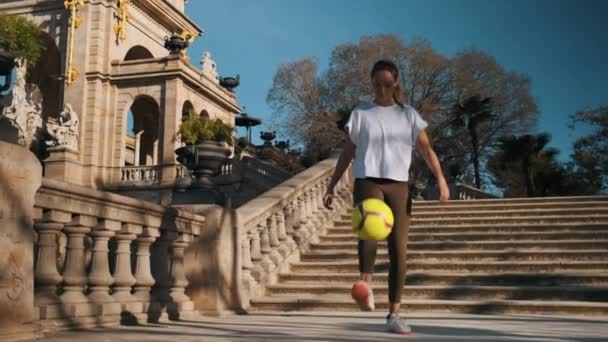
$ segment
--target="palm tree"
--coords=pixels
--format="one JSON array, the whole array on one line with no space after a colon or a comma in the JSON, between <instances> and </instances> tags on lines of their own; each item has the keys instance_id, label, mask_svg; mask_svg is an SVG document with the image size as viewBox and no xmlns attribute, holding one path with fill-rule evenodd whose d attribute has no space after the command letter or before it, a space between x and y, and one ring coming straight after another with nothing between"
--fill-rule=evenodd
<instances>
[{"instance_id":1,"label":"palm tree","mask_svg":"<svg viewBox=\"0 0 608 342\"><path fill-rule=\"evenodd\" d=\"M539 171L536 165L543 164L542 160L552 160L559 152L555 149L545 149L551 138L550 134L546 133L535 135L529 134L517 137L513 136L506 137L502 139L499 149L505 162L519 163L520 167L521 175L524 181L528 198L537 195L537 191L535 181L535 175Z\"/></svg>"},{"instance_id":2,"label":"palm tree","mask_svg":"<svg viewBox=\"0 0 608 342\"><path fill-rule=\"evenodd\" d=\"M479 166L479 146L477 129L479 124L492 118L491 103L491 98L482 98L477 94L466 99L463 103L459 103L454 106L454 115L455 113L454 123L463 123L470 135L472 147L472 156L475 175L475 185L479 190L481 187L481 182Z\"/></svg>"}]
</instances>

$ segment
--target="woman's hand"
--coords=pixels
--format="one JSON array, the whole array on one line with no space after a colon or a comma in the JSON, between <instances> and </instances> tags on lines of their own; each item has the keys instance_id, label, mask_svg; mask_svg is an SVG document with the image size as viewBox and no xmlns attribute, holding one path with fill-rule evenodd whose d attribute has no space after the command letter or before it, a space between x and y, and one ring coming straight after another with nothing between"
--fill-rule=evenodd
<instances>
[{"instance_id":1,"label":"woman's hand","mask_svg":"<svg viewBox=\"0 0 608 342\"><path fill-rule=\"evenodd\" d=\"M438 183L440 194L440 199L439 197L440 202L446 202L450 199L450 195L449 188L444 178L441 178Z\"/></svg>"},{"instance_id":2,"label":"woman's hand","mask_svg":"<svg viewBox=\"0 0 608 342\"><path fill-rule=\"evenodd\" d=\"M333 188L328 188L326 192L323 196L323 204L326 209L333 210L333 208L331 205L333 201L334 193L334 192Z\"/></svg>"}]
</instances>

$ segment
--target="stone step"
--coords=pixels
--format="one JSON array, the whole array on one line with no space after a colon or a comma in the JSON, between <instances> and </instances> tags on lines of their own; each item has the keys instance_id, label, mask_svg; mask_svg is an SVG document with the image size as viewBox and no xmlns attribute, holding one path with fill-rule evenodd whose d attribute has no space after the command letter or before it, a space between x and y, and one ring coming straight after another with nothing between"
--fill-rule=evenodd
<instances>
[{"instance_id":1,"label":"stone step","mask_svg":"<svg viewBox=\"0 0 608 342\"><path fill-rule=\"evenodd\" d=\"M463 226L484 224L488 225L499 224L525 224L529 225L538 223L542 224L557 223L555 224L564 223L576 224L583 223L604 223L608 222L608 215L585 214L587 215L540 215L523 217L517 216L500 216L500 215L489 217L464 217L446 218L439 215L434 215L434 217L421 218L414 215L410 221L412 225L459 225ZM337 226L347 226L353 224L349 218L348 220L338 220L333 223Z\"/></svg>"},{"instance_id":2,"label":"stone step","mask_svg":"<svg viewBox=\"0 0 608 342\"><path fill-rule=\"evenodd\" d=\"M604 270L599 272L586 271L582 272L557 272L545 273L511 272L498 273L494 272L433 272L429 271L423 272L408 272L405 285L481 285L504 286L564 286L601 285L608 286L608 272ZM283 273L279 275L279 282L283 284L329 284L350 286L359 279L359 273L355 271L350 273L314 273L310 272L304 273ZM373 283L379 286L388 283L388 273L379 273L374 275Z\"/></svg>"},{"instance_id":3,"label":"stone step","mask_svg":"<svg viewBox=\"0 0 608 342\"><path fill-rule=\"evenodd\" d=\"M585 249L608 249L608 240L571 240L565 241L557 240L553 241L533 240L521 240L519 241L476 241L472 242L466 241L414 241L408 243L408 250L413 251L461 250L499 250L521 248L540 248L576 250ZM356 243L353 241L344 241L340 242L325 242L313 243L310 245L311 251L328 250L343 252L356 250ZM378 246L385 246L387 241L380 241Z\"/></svg>"},{"instance_id":4,"label":"stone step","mask_svg":"<svg viewBox=\"0 0 608 342\"><path fill-rule=\"evenodd\" d=\"M547 260L596 260L594 261L608 260L608 250L603 249L593 250L584 249L582 250L562 250L511 249L507 250L500 250L438 251L408 251L408 261L425 261L438 260L455 262L468 261L498 261L502 260L506 261ZM358 260L358 254L355 247L350 251L342 252L329 250L325 251L316 251L304 254L300 257L302 261L317 261L332 260L337 261L354 260ZM379 249L376 258L376 262L388 262L388 253L386 248Z\"/></svg>"},{"instance_id":5,"label":"stone step","mask_svg":"<svg viewBox=\"0 0 608 342\"><path fill-rule=\"evenodd\" d=\"M524 232L528 233L549 231L558 232L584 232L602 230L608 230L608 222L603 223L595 223L561 224L557 223L545 224L494 224L490 225L486 224L468 225L464 227L461 225L425 225L415 224L410 226L410 233L476 233L499 232ZM327 229L327 235L338 234L347 234L352 232L352 228L351 223L342 221L341 223L337 223L332 227Z\"/></svg>"},{"instance_id":6,"label":"stone step","mask_svg":"<svg viewBox=\"0 0 608 342\"><path fill-rule=\"evenodd\" d=\"M482 286L419 285L415 286L404 286L402 296L403 300L414 299L489 300L564 300L608 302L608 286ZM301 284L281 284L279 285L271 285L266 287L266 295L273 297L288 297L303 300L312 298L339 297L350 299L351 284L347 285ZM373 286L375 298L380 299L388 296L388 287L383 285Z\"/></svg>"},{"instance_id":7,"label":"stone step","mask_svg":"<svg viewBox=\"0 0 608 342\"><path fill-rule=\"evenodd\" d=\"M507 198L489 199L467 200L452 200L447 203L442 203L436 200L427 201L421 200L423 201L414 200L414 207L426 207L449 206L460 206L483 205L515 205L517 204L532 205L530 206L547 203L561 203L574 202L578 203L597 202L604 202L608 201L608 196L566 196L562 197L547 197L525 198Z\"/></svg>"},{"instance_id":8,"label":"stone step","mask_svg":"<svg viewBox=\"0 0 608 342\"><path fill-rule=\"evenodd\" d=\"M429 271L468 272L543 272L576 271L586 270L593 271L604 271L608 270L608 261L602 261L521 261L517 262L505 261L497 261L491 262L487 261L477 262L448 263L444 262L418 261L407 263L407 269L412 272ZM358 271L358 261L324 261L322 262L299 262L291 264L291 270L294 272L304 273L309 272L317 274L322 272L349 273ZM375 262L375 272L388 272L389 262Z\"/></svg>"},{"instance_id":9,"label":"stone step","mask_svg":"<svg viewBox=\"0 0 608 342\"><path fill-rule=\"evenodd\" d=\"M491 210L500 211L504 210L527 209L535 210L552 209L591 208L606 208L608 205L608 200L600 200L596 199L589 201L567 201L547 202L525 203L519 203L515 202L511 203L480 203L477 201L451 201L446 204L430 203L422 201L414 201L412 210L414 214L420 211L430 211L428 210L443 212L473 211L482 210ZM352 208L346 208L346 213L352 213Z\"/></svg>"},{"instance_id":10,"label":"stone step","mask_svg":"<svg viewBox=\"0 0 608 342\"><path fill-rule=\"evenodd\" d=\"M608 303L598 303L575 301L534 301L500 300L478 301L443 300L431 300L427 299L417 300L402 300L402 312L439 312L485 314L540 314L563 315L608 315ZM305 299L264 297L252 300L251 311L265 311L269 310L292 311L359 311L358 307L351 299L339 298L313 298ZM376 310L387 310L389 302L385 299L378 299L376 303Z\"/></svg>"},{"instance_id":11,"label":"stone step","mask_svg":"<svg viewBox=\"0 0 608 342\"><path fill-rule=\"evenodd\" d=\"M589 239L608 240L608 230L599 230L597 231L567 232L519 232L513 233L505 232L467 233L463 232L459 233L433 233L435 234L409 232L409 241L476 241L480 240L489 241L540 240L552 241L557 240L578 240ZM346 234L331 234L321 237L321 241L326 242L332 242L349 241L356 242L358 239L354 233L351 232Z\"/></svg>"},{"instance_id":12,"label":"stone step","mask_svg":"<svg viewBox=\"0 0 608 342\"><path fill-rule=\"evenodd\" d=\"M570 216L593 215L599 215L608 216L608 204L602 207L596 208L570 208L532 209L528 208L518 209L490 210L445 211L437 210L417 210L412 212L412 217L416 219L420 219L440 217L444 219L452 218L456 219L469 218L489 218L498 216L503 217L517 217L522 218L540 216L553 216L566 215ZM352 213L345 213L340 216L344 220L348 220L352 218Z\"/></svg>"}]
</instances>

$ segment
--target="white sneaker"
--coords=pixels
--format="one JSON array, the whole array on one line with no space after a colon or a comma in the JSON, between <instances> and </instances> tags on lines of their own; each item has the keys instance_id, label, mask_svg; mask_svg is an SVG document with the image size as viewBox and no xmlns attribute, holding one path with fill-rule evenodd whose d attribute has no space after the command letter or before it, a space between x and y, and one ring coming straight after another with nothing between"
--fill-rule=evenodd
<instances>
[{"instance_id":1,"label":"white sneaker","mask_svg":"<svg viewBox=\"0 0 608 342\"><path fill-rule=\"evenodd\" d=\"M410 326L396 314L390 314L387 318L387 327L388 331L392 332L397 334L408 335L412 333Z\"/></svg>"}]
</instances>

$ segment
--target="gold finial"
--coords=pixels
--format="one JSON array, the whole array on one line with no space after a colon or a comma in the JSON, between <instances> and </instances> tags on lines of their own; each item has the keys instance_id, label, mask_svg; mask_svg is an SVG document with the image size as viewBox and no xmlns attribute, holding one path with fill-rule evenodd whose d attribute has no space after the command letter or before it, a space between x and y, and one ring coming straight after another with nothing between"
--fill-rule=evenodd
<instances>
[{"instance_id":1,"label":"gold finial","mask_svg":"<svg viewBox=\"0 0 608 342\"><path fill-rule=\"evenodd\" d=\"M65 8L70 11L69 28L69 41L67 59L66 73L66 77L65 81L68 86L70 85L79 77L80 73L79 69L73 65L73 51L75 30L79 27L82 22L82 18L78 15L78 11L80 6L84 6L84 0L65 0L64 3Z\"/></svg>"},{"instance_id":2,"label":"gold finial","mask_svg":"<svg viewBox=\"0 0 608 342\"><path fill-rule=\"evenodd\" d=\"M126 40L126 25L128 21L129 21L131 17L127 9L128 5L129 5L131 0L118 0L117 7L117 15L116 22L113 27L115 32L117 34L117 38L118 42Z\"/></svg>"}]
</instances>

